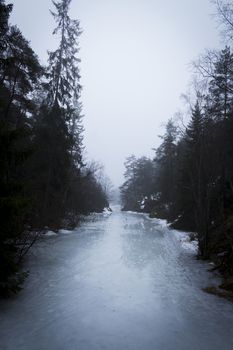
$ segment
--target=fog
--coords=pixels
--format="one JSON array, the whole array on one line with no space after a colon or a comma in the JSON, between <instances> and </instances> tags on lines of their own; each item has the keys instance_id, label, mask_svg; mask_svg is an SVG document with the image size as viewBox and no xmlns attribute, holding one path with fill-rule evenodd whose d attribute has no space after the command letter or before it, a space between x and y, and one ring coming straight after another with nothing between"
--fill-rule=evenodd
<instances>
[{"instance_id":1,"label":"fog","mask_svg":"<svg viewBox=\"0 0 233 350\"><path fill-rule=\"evenodd\" d=\"M217 25L211 15L215 11L209 0L179 0L173 1L153 0L73 0L71 11L71 16L80 20L83 33L80 38L81 82L83 89L82 96L85 133L84 142L88 158L100 161L104 164L107 173L115 185L119 185L123 181L124 161L125 157L133 153L138 156L153 154L152 147L156 147L159 143L158 135L162 132L162 127L168 118L172 117L182 104L179 96L187 89L190 79L190 62L194 59L206 48L213 48L219 46L219 41ZM48 49L52 50L56 45L56 41L52 34L54 23L49 11L52 6L50 0L13 0L14 10L10 21L19 26L26 38L30 40L34 49L40 58L41 62L46 63Z\"/></svg>"}]
</instances>

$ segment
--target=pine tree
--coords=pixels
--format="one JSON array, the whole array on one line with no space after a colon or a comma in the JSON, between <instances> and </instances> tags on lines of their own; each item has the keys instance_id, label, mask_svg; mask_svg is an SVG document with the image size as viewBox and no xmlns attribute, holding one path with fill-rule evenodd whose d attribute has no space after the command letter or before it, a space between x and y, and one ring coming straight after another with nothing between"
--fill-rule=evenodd
<instances>
[{"instance_id":1,"label":"pine tree","mask_svg":"<svg viewBox=\"0 0 233 350\"><path fill-rule=\"evenodd\" d=\"M232 110L233 102L233 55L230 48L227 47L219 53L219 56L215 66L214 78L211 80L209 90L209 98L211 101L208 111L215 124L215 129L213 129L215 140L216 149L215 154L216 167L218 168L218 176L219 198L221 198L221 203L218 210L222 213L222 218L224 215L224 206L231 191L231 196L233 196L233 191L231 188L233 172L232 161L232 139L231 135L233 122Z\"/></svg>"},{"instance_id":2,"label":"pine tree","mask_svg":"<svg viewBox=\"0 0 233 350\"><path fill-rule=\"evenodd\" d=\"M225 47L225 49L221 51L217 60L214 65L213 77L210 82L209 86L209 90L211 102L211 112L216 121L226 120L229 116L231 109L233 97L233 55L229 47Z\"/></svg>"},{"instance_id":3,"label":"pine tree","mask_svg":"<svg viewBox=\"0 0 233 350\"><path fill-rule=\"evenodd\" d=\"M184 147L183 158L181 161L181 176L179 180L178 203L181 211L185 217L186 222L194 222L194 227L193 227L198 234L199 246L199 254L203 257L208 257L208 248L210 225L212 216L211 211L213 191L213 186L216 176L215 168L213 166L213 141L209 134L211 125L209 118L203 113L197 101L196 104L192 111L191 119L186 129L186 132L184 136Z\"/></svg>"},{"instance_id":4,"label":"pine tree","mask_svg":"<svg viewBox=\"0 0 233 350\"><path fill-rule=\"evenodd\" d=\"M0 237L0 295L7 295L8 293L17 291L22 280L23 274L18 274L21 256L26 248L23 237L29 214L30 197L28 193L28 186L26 182L26 163L32 151L31 135L31 124L29 118L34 108L34 103L31 95L39 81L42 71L41 67L35 54L27 41L22 35L18 28L10 26L8 21L12 6L6 5L1 0L0 5L0 39L1 50L0 59L0 102L0 220L1 224Z\"/></svg>"},{"instance_id":5,"label":"pine tree","mask_svg":"<svg viewBox=\"0 0 233 350\"><path fill-rule=\"evenodd\" d=\"M17 105L16 109L21 111L25 115L32 114L34 106L32 101L31 92L35 90L41 75L43 71L40 65L37 57L31 48L27 40L22 35L17 27L14 26L9 28L7 36L8 43L5 52L5 58L2 63L2 86L1 93L4 101L4 105L2 105L3 113L3 117L6 119L10 119L13 126L17 127L20 123L20 114L17 119L14 110ZM13 108L13 112L11 112Z\"/></svg>"},{"instance_id":6,"label":"pine tree","mask_svg":"<svg viewBox=\"0 0 233 350\"><path fill-rule=\"evenodd\" d=\"M54 18L57 26L52 34L60 36L60 43L58 49L53 52L49 52L49 68L48 72L49 80L48 84L50 101L52 105L58 104L60 106L65 108L69 113L73 106L73 101L77 102L78 100L81 88L80 81L79 65L80 60L77 56L79 50L78 43L78 39L81 33L80 24L78 20L72 20L69 16L69 9L71 0L62 0L53 2L56 12L51 11L51 13ZM67 113L67 119L70 120L72 116Z\"/></svg>"},{"instance_id":7,"label":"pine tree","mask_svg":"<svg viewBox=\"0 0 233 350\"><path fill-rule=\"evenodd\" d=\"M173 214L174 201L175 191L176 162L177 152L177 142L178 132L174 122L170 119L167 124L165 134L161 137L163 141L159 148L156 150L156 154L155 161L158 165L159 173L157 180L159 184L158 187L160 188L161 196L161 200L167 208L167 210L169 213L168 215L172 216Z\"/></svg>"},{"instance_id":8,"label":"pine tree","mask_svg":"<svg viewBox=\"0 0 233 350\"><path fill-rule=\"evenodd\" d=\"M52 1L56 12L50 11L57 25L57 26L52 34L60 36L60 43L58 49L53 52L49 52L48 67L48 78L49 102L52 106L57 105L66 111L64 115L73 144L72 149L72 154L75 160L75 164L78 168L82 166L82 143L83 139L82 112L82 106L80 100L81 85L80 84L80 73L79 66L80 60L78 56L79 50L79 37L82 32L80 28L80 24L78 20L74 20L69 17L69 11L71 0L62 0L58 1Z\"/></svg>"},{"instance_id":9,"label":"pine tree","mask_svg":"<svg viewBox=\"0 0 233 350\"><path fill-rule=\"evenodd\" d=\"M72 185L78 183L75 178L80 175L80 169L82 165L82 131L83 133L80 99L80 89L79 61L77 54L79 50L78 45L78 38L81 33L79 26L79 21L70 19L68 14L71 0L63 0L59 1L53 1L55 12L51 12L57 25L53 33L59 36L60 40L58 48L53 52L49 52L48 67L46 88L48 92L47 98L42 107L36 120L35 127L36 138L35 139L37 151L34 158L34 174L41 173L41 177L35 176L35 185L38 191L37 200L40 214L38 216L43 218L42 224L48 226L58 228L61 222L71 208L67 208L67 198L69 191L72 191ZM42 148L40 145L46 145Z\"/></svg>"},{"instance_id":10,"label":"pine tree","mask_svg":"<svg viewBox=\"0 0 233 350\"><path fill-rule=\"evenodd\" d=\"M10 14L12 11L13 5L11 4L6 5L5 2L5 0L0 0L0 59L1 61L4 57L4 52L6 48L7 44L7 33L9 29L9 18Z\"/></svg>"}]
</instances>

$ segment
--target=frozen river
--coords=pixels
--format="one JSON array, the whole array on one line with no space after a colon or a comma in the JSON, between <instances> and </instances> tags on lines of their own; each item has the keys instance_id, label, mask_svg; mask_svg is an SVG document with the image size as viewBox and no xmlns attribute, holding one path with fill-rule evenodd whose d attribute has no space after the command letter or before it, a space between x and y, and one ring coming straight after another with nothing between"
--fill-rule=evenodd
<instances>
[{"instance_id":1,"label":"frozen river","mask_svg":"<svg viewBox=\"0 0 233 350\"><path fill-rule=\"evenodd\" d=\"M111 216L98 216L95 220L90 218L77 229L70 234L63 232L54 237L47 237L35 247L27 262L31 272L23 291L12 299L0 302L0 350L11 350L160 350L233 350L233 304L223 299L204 293L201 289L211 284L214 277L207 271L208 265L195 260L193 251L183 247L173 232L168 230L160 221L152 220L141 214L125 213L115 210Z\"/></svg>"}]
</instances>

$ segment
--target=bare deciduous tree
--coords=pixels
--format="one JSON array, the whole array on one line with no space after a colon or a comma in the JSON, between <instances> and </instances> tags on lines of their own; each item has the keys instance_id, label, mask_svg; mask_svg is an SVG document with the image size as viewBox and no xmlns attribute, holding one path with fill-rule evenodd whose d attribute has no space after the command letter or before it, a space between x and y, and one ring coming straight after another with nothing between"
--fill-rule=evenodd
<instances>
[{"instance_id":1,"label":"bare deciduous tree","mask_svg":"<svg viewBox=\"0 0 233 350\"><path fill-rule=\"evenodd\" d=\"M223 39L228 41L232 41L233 37L233 5L232 1L220 0L212 0L212 3L216 6L216 10L215 17L216 17L220 27L221 27L221 32Z\"/></svg>"}]
</instances>

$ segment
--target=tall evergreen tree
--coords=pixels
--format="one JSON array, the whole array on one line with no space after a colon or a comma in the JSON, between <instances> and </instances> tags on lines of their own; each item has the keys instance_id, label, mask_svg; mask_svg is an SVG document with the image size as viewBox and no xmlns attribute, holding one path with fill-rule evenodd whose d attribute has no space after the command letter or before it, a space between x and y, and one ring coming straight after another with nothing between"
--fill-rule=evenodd
<instances>
[{"instance_id":1,"label":"tall evergreen tree","mask_svg":"<svg viewBox=\"0 0 233 350\"><path fill-rule=\"evenodd\" d=\"M58 48L53 52L49 52L49 68L48 72L49 80L48 84L50 101L52 105L57 104L62 107L66 108L68 113L73 107L73 102L78 100L81 87L80 82L79 64L80 60L77 56L78 52L79 52L78 39L81 33L80 24L78 20L72 20L69 16L69 11L71 0L61 0L59 1L53 1L56 12L50 11L57 25L53 33L54 35L58 35L60 38L60 43ZM71 115L67 113L67 120L71 119Z\"/></svg>"},{"instance_id":2,"label":"tall evergreen tree","mask_svg":"<svg viewBox=\"0 0 233 350\"><path fill-rule=\"evenodd\" d=\"M37 182L36 186L38 190L38 205L40 207L43 225L58 227L69 209L66 206L67 195L73 182L78 183L72 178L80 175L79 169L82 164L82 140L81 107L79 101L81 88L79 70L78 64L80 60L77 58L78 48L78 38L81 33L79 26L79 21L70 19L69 14L69 9L71 0L62 0L60 1L53 1L55 12L51 11L57 25L53 34L59 36L60 40L58 48L53 52L49 52L48 66L48 70L47 74L48 80L45 86L48 92L48 96L39 114L35 125L36 135L36 147L37 151L34 158L34 174L41 170L41 177L35 176ZM43 144L46 147L38 147Z\"/></svg>"},{"instance_id":3,"label":"tall evergreen tree","mask_svg":"<svg viewBox=\"0 0 233 350\"><path fill-rule=\"evenodd\" d=\"M34 109L34 102L32 98L32 93L39 82L42 70L37 58L30 46L17 27L10 26L8 21L12 6L7 5L1 0L0 5L0 43L1 47L0 60L0 219L1 223L0 238L0 294L6 294L10 291L16 291L21 280L22 274L18 274L20 259L26 248L25 244L24 233L25 229L28 222L30 197L26 180L26 162L31 152L32 141L31 124L30 116Z\"/></svg>"},{"instance_id":4,"label":"tall evergreen tree","mask_svg":"<svg viewBox=\"0 0 233 350\"><path fill-rule=\"evenodd\" d=\"M159 148L156 150L156 154L155 161L158 165L159 173L157 180L159 182L159 186L161 194L161 200L166 204L167 208L172 216L174 200L175 186L176 185L174 181L175 177L176 168L177 146L177 140L178 132L174 122L170 119L166 126L165 134L161 137L163 141Z\"/></svg>"},{"instance_id":5,"label":"tall evergreen tree","mask_svg":"<svg viewBox=\"0 0 233 350\"><path fill-rule=\"evenodd\" d=\"M192 215L194 216L196 228L199 234L199 246L200 252L203 256L206 251L207 238L209 221L209 204L208 183L208 179L206 179L205 168L205 161L206 161L203 117L198 102L197 102L192 112L191 119L187 128L185 138L186 146L185 157L183 163L183 174L182 185L184 193L191 202L187 206L187 201L185 206L193 210Z\"/></svg>"},{"instance_id":6,"label":"tall evergreen tree","mask_svg":"<svg viewBox=\"0 0 233 350\"><path fill-rule=\"evenodd\" d=\"M41 66L36 55L18 28L9 24L9 18L13 5L6 5L4 0L0 0L0 220L1 224L0 237L0 295L6 295L11 292L16 292L24 277L20 269L23 258L37 238L41 228L47 227L58 229L62 223L71 226L75 225L78 214L82 213L86 214L92 211L102 211L108 204L107 196L103 189L94 172L84 167L82 159L83 143L83 132L80 96L81 91L79 70L78 45L78 39L81 32L78 21L70 19L68 12L71 0L54 1L55 10L52 14L57 24L54 34L59 36L60 40L58 49L49 53L49 66L46 71Z\"/></svg>"},{"instance_id":7,"label":"tall evergreen tree","mask_svg":"<svg viewBox=\"0 0 233 350\"><path fill-rule=\"evenodd\" d=\"M229 114L231 110L233 101L233 55L229 47L225 47L225 49L221 51L217 60L214 65L213 77L210 82L209 87L209 91L211 102L211 109L212 115L215 119L217 121L225 120L229 118Z\"/></svg>"}]
</instances>

